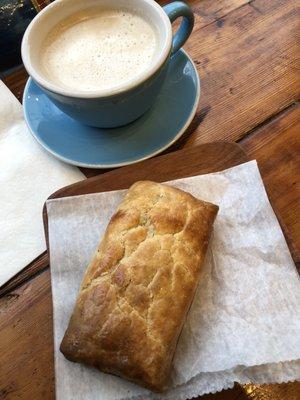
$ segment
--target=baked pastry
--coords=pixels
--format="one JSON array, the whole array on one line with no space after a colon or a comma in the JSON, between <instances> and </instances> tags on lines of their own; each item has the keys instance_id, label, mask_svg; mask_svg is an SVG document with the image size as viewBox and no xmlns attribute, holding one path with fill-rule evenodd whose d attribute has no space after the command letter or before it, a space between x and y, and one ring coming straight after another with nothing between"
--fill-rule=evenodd
<instances>
[{"instance_id":1,"label":"baked pastry","mask_svg":"<svg viewBox=\"0 0 300 400\"><path fill-rule=\"evenodd\" d=\"M85 363L94 366L102 371L123 377L155 391L162 391L167 388L173 358L177 342L198 284L200 269L204 259L213 223L218 210L217 206L197 199L185 192L165 185L142 180L131 187L109 223L104 236L85 274L74 310L60 348L65 357L72 361Z\"/></svg>"}]
</instances>

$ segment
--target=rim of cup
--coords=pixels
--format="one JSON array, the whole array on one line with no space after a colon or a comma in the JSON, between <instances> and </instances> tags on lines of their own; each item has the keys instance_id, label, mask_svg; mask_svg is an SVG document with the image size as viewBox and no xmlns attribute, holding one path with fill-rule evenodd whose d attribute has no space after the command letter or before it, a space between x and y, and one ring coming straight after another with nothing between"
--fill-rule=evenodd
<instances>
[{"instance_id":1,"label":"rim of cup","mask_svg":"<svg viewBox=\"0 0 300 400\"><path fill-rule=\"evenodd\" d=\"M31 54L32 50L30 43L32 29L37 27L44 19L48 15L55 13L59 14L59 8L66 6L74 0L57 0L51 3L38 13L28 26L23 37L21 47L21 53L24 66L31 77L42 87L54 93L60 94L68 97L81 98L111 97L133 89L153 76L164 64L170 53L172 45L172 32L171 23L168 17L161 7L153 0L138 0L139 5L146 4L150 5L159 16L164 28L165 35L164 40L160 47L160 51L154 62L140 74L124 83L111 88L100 89L92 91L67 88L57 85L49 80L39 71L34 67ZM81 1L84 5L81 9L85 9L91 6L97 6L96 1ZM56 23L59 23L62 19L57 18ZM69 13L69 16L75 11Z\"/></svg>"}]
</instances>

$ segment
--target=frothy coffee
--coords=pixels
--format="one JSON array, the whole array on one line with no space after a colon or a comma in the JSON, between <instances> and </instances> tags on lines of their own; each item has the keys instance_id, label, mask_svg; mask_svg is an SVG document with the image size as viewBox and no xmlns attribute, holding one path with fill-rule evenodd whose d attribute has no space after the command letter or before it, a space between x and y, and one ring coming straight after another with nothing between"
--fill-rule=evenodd
<instances>
[{"instance_id":1,"label":"frothy coffee","mask_svg":"<svg viewBox=\"0 0 300 400\"><path fill-rule=\"evenodd\" d=\"M52 82L65 88L88 91L113 88L128 81L142 72L151 64L156 48L156 36L154 28L139 15L127 11L113 10L89 9L74 14L55 26L50 32L42 45L40 57L41 65L45 74Z\"/></svg>"}]
</instances>

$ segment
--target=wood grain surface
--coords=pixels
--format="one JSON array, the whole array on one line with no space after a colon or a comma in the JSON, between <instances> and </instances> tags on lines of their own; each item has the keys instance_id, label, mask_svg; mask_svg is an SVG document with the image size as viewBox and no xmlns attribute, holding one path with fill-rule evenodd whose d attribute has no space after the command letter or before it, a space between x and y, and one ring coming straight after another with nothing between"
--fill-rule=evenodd
<instances>
[{"instance_id":1,"label":"wood grain surface","mask_svg":"<svg viewBox=\"0 0 300 400\"><path fill-rule=\"evenodd\" d=\"M196 117L202 121L196 130L185 137L187 145L193 145L198 142L217 140L221 138L235 141L243 137L245 133L299 98L300 86L299 61L299 42L297 38L297 25L300 9L296 9L297 1L283 0L254 0L234 10L203 28L196 26L193 35L193 39L187 42L186 49L196 63L201 78L202 88L199 111Z\"/></svg>"},{"instance_id":2,"label":"wood grain surface","mask_svg":"<svg viewBox=\"0 0 300 400\"><path fill-rule=\"evenodd\" d=\"M21 399L28 400L54 399L53 341L52 310L52 304L49 269L48 269L12 292L0 298L0 355L1 359L0 366L0 399L11 400Z\"/></svg>"},{"instance_id":3,"label":"wood grain surface","mask_svg":"<svg viewBox=\"0 0 300 400\"><path fill-rule=\"evenodd\" d=\"M296 103L300 92L300 45L297 36L299 29L299 2L292 0L193 0L189 2L194 9L196 22L194 32L185 47L194 60L201 78L202 90L199 108L191 125L183 137L169 151L181 148L193 148L196 144L218 140L229 140L238 141L250 158L256 158L270 199L282 227L294 260L299 264L300 234L299 137L299 107ZM0 298L0 400L22 399L27 400L54 399L52 316L51 290L47 256L45 253L41 258L32 263L27 273L26 269L10 282ZM294 382L277 385L240 385L236 384L234 388L214 395L203 396L198 400L300 400L300 382ZM17 97L21 99L27 75L23 68L18 68L11 75L0 76ZM151 160L153 169L160 170L158 158ZM110 179L103 177L101 188L107 187ZM101 172L84 170L88 176Z\"/></svg>"},{"instance_id":4,"label":"wood grain surface","mask_svg":"<svg viewBox=\"0 0 300 400\"><path fill-rule=\"evenodd\" d=\"M127 188L136 181L151 179L160 182L185 177L215 172L237 165L248 160L246 153L242 150L241 146L236 143L221 141L214 142L184 149L121 168L112 171L74 184L61 189L54 193L50 198L59 197L65 197L71 195L93 193L103 191L107 191Z\"/></svg>"},{"instance_id":5,"label":"wood grain surface","mask_svg":"<svg viewBox=\"0 0 300 400\"><path fill-rule=\"evenodd\" d=\"M42 271L49 266L48 254L49 253L45 252L38 257L29 264L18 273L10 279L10 280L0 287L0 297L5 294L9 292L36 274Z\"/></svg>"},{"instance_id":6,"label":"wood grain surface","mask_svg":"<svg viewBox=\"0 0 300 400\"><path fill-rule=\"evenodd\" d=\"M250 158L256 158L259 166L268 195L282 227L295 263L300 267L300 184L299 180L300 172L300 105L294 105L287 110L259 129L251 134L240 143Z\"/></svg>"}]
</instances>

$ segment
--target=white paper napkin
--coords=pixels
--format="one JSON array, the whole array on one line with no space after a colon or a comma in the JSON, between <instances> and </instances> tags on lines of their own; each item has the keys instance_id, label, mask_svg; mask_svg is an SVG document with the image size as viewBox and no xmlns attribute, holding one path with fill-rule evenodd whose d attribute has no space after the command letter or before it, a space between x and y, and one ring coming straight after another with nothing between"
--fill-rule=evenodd
<instances>
[{"instance_id":1,"label":"white paper napkin","mask_svg":"<svg viewBox=\"0 0 300 400\"><path fill-rule=\"evenodd\" d=\"M42 207L48 196L56 190L71 183L84 179L84 175L76 168L63 163L55 159L38 145L30 134L23 118L21 105L1 80L0 82L0 286L16 274L44 251L46 250L42 219Z\"/></svg>"},{"instance_id":2,"label":"white paper napkin","mask_svg":"<svg viewBox=\"0 0 300 400\"><path fill-rule=\"evenodd\" d=\"M50 254L53 298L56 384L57 399L113 400L129 398L154 399L184 399L232 387L235 381L242 383L251 381L257 383L281 382L300 378L300 289L299 278L282 233L268 199L255 160L222 172L177 180L169 183L191 193L195 196L220 205L220 210L215 223L214 232L194 302L190 311L176 350L172 377L174 388L163 395L157 395L124 380L66 360L59 351L59 346L68 323L85 269L112 214L123 197L124 191L118 191L52 200L47 203L49 222Z\"/></svg>"}]
</instances>

